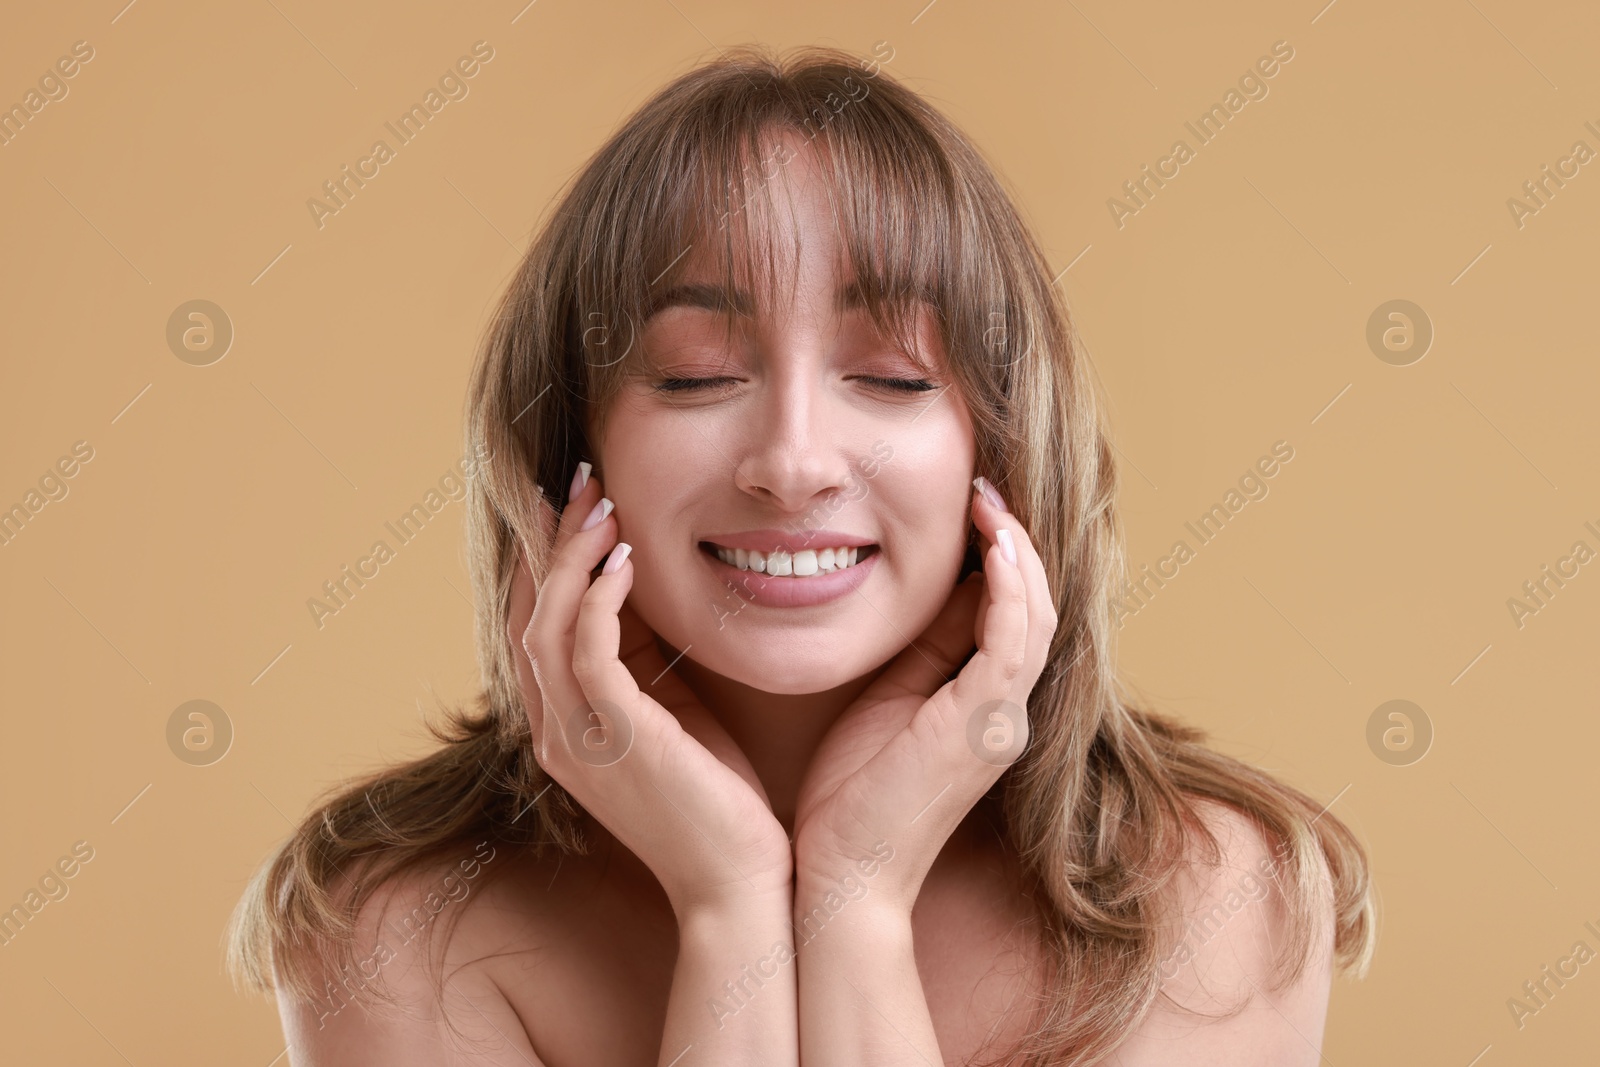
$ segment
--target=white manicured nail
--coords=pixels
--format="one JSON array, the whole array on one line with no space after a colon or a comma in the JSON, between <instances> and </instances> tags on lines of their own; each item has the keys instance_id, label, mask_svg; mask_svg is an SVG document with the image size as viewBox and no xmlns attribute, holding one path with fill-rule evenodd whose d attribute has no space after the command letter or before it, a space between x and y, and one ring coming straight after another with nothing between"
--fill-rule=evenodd
<instances>
[{"instance_id":1,"label":"white manicured nail","mask_svg":"<svg viewBox=\"0 0 1600 1067\"><path fill-rule=\"evenodd\" d=\"M1004 558L1013 565L1017 565L1017 555L1011 531L1001 526L997 531L997 541L1001 549Z\"/></svg>"},{"instance_id":2,"label":"white manicured nail","mask_svg":"<svg viewBox=\"0 0 1600 1067\"><path fill-rule=\"evenodd\" d=\"M587 462L580 462L569 489L569 502L576 499L586 486L593 466Z\"/></svg>"},{"instance_id":3,"label":"white manicured nail","mask_svg":"<svg viewBox=\"0 0 1600 1067\"><path fill-rule=\"evenodd\" d=\"M603 497L585 520L580 530L587 531L600 523L610 514L614 507L613 503L607 498Z\"/></svg>"},{"instance_id":4,"label":"white manicured nail","mask_svg":"<svg viewBox=\"0 0 1600 1067\"><path fill-rule=\"evenodd\" d=\"M602 571L602 575L609 575L618 569L627 558L631 551L631 546L624 542L620 542L609 555Z\"/></svg>"}]
</instances>

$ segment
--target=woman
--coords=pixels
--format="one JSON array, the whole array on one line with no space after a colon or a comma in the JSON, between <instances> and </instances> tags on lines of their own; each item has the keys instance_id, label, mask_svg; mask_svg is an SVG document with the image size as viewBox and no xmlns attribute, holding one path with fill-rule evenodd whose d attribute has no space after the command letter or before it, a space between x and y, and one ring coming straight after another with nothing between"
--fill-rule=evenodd
<instances>
[{"instance_id":1,"label":"woman","mask_svg":"<svg viewBox=\"0 0 1600 1067\"><path fill-rule=\"evenodd\" d=\"M507 291L470 385L468 446L477 456L469 529L485 690L475 714L454 713L437 752L339 791L265 863L235 915L230 955L240 975L277 991L294 1064L782 1064L807 1063L1316 1064L1333 968L1364 970L1372 948L1372 905L1361 847L1336 817L1305 795L1202 745L1199 733L1133 706L1114 681L1111 600L1122 566L1111 443L1047 261L994 174L951 123L873 64L820 48L776 58L745 48L683 76L642 107L579 173Z\"/></svg>"}]
</instances>

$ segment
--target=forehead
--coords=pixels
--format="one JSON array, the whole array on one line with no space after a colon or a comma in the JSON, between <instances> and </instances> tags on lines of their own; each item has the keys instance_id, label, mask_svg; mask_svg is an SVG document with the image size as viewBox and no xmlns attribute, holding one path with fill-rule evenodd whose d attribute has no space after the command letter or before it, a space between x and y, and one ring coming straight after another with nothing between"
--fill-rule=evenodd
<instances>
[{"instance_id":1,"label":"forehead","mask_svg":"<svg viewBox=\"0 0 1600 1067\"><path fill-rule=\"evenodd\" d=\"M849 173L834 173L834 150L788 127L770 127L757 134L757 142L724 164L736 174L716 165L699 168L690 183L696 204L676 258L662 273L665 287L647 302L649 310L684 305L753 314L758 304L782 302L788 288L840 289L834 307L843 310L863 304L846 244L856 213L851 210L855 180ZM727 300L712 297L709 288L727 284ZM762 290L752 301L751 287Z\"/></svg>"},{"instance_id":2,"label":"forehead","mask_svg":"<svg viewBox=\"0 0 1600 1067\"><path fill-rule=\"evenodd\" d=\"M661 248L655 275L629 294L628 318L647 331L673 309L699 310L721 318L734 330L779 329L802 319L856 323L871 320L880 332L915 350L939 346L936 336L943 321L942 257L930 249L916 253L918 228L908 220L929 215L904 202L887 218L877 176L837 170L836 147L791 129L769 129L733 169L743 177L735 181L716 166L697 171L696 189L681 218L689 225L673 230L672 244ZM940 227L928 227L919 239L927 242Z\"/></svg>"},{"instance_id":3,"label":"forehead","mask_svg":"<svg viewBox=\"0 0 1600 1067\"><path fill-rule=\"evenodd\" d=\"M735 287L727 287L711 281L686 281L663 288L647 302L643 317L645 323L668 309L677 307L702 309L721 314L731 313L741 317L754 317L757 313L755 302L747 290ZM834 291L832 310L840 314L865 307L865 298L860 282L853 279L839 285Z\"/></svg>"},{"instance_id":4,"label":"forehead","mask_svg":"<svg viewBox=\"0 0 1600 1067\"><path fill-rule=\"evenodd\" d=\"M867 328L916 360L926 360L936 367L945 366L944 344L940 332L940 308L933 294L925 291L897 302L899 307L888 309L890 320L880 324L872 322L861 282L852 279L830 287L831 299L812 312L841 329ZM666 329L662 314L675 308L700 309L722 318L729 330L737 333L785 330L796 321L781 307L770 308L770 318L764 320L749 293L742 289L706 281L688 281L663 288L649 305L640 327L647 335L653 323ZM903 316L896 327L895 314Z\"/></svg>"}]
</instances>

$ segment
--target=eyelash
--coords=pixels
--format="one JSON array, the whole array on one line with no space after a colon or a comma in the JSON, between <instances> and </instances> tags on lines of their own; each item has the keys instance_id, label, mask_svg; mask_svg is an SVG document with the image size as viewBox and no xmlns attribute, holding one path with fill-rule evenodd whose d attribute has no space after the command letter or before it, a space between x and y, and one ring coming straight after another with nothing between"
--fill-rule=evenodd
<instances>
[{"instance_id":1,"label":"eyelash","mask_svg":"<svg viewBox=\"0 0 1600 1067\"><path fill-rule=\"evenodd\" d=\"M726 383L735 380L727 377L715 377L713 378L673 378L665 379L656 387L657 391L667 393L678 393L698 391L710 388L714 383ZM857 376L861 379L894 391L910 394L920 393L936 388L935 383L925 379L905 379L870 376Z\"/></svg>"}]
</instances>

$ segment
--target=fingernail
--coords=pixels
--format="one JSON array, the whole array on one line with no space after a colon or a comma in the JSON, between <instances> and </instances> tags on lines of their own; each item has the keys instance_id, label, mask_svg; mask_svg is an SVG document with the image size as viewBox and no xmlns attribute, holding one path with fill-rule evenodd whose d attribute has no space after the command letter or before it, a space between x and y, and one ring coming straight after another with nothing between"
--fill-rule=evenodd
<instances>
[{"instance_id":1,"label":"fingernail","mask_svg":"<svg viewBox=\"0 0 1600 1067\"><path fill-rule=\"evenodd\" d=\"M993 506L1001 511L1009 513L1009 509L994 486L983 475L974 479L974 485L978 492Z\"/></svg>"},{"instance_id":2,"label":"fingernail","mask_svg":"<svg viewBox=\"0 0 1600 1067\"><path fill-rule=\"evenodd\" d=\"M624 542L620 542L610 553L602 570L602 575L609 575L618 569L627 558L631 551L631 546Z\"/></svg>"},{"instance_id":3,"label":"fingernail","mask_svg":"<svg viewBox=\"0 0 1600 1067\"><path fill-rule=\"evenodd\" d=\"M1003 557L1012 565L1017 565L1017 556L1011 530L1002 527L997 530L997 541L1001 549Z\"/></svg>"},{"instance_id":4,"label":"fingernail","mask_svg":"<svg viewBox=\"0 0 1600 1067\"><path fill-rule=\"evenodd\" d=\"M579 531L587 531L602 522L610 513L615 505L607 498L603 497L594 508L581 526Z\"/></svg>"},{"instance_id":5,"label":"fingernail","mask_svg":"<svg viewBox=\"0 0 1600 1067\"><path fill-rule=\"evenodd\" d=\"M576 499L581 493L587 483L592 467L589 462L580 462L574 476L569 489L569 502Z\"/></svg>"}]
</instances>

